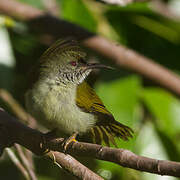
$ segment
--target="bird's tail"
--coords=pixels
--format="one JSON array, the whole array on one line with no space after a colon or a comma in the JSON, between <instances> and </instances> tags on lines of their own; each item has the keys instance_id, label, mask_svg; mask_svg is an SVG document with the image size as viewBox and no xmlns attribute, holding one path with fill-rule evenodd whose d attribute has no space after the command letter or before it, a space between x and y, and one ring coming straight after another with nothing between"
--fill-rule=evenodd
<instances>
[{"instance_id":1,"label":"bird's tail","mask_svg":"<svg viewBox=\"0 0 180 180\"><path fill-rule=\"evenodd\" d=\"M110 143L117 147L117 145L114 138L117 137L122 139L126 141L130 138L132 137L133 131L132 129L127 126L124 125L116 121L114 121L112 122L107 124L97 125L92 128L91 128L90 132L92 139L93 142L97 144L102 144L103 140L107 146L110 146Z\"/></svg>"}]
</instances>

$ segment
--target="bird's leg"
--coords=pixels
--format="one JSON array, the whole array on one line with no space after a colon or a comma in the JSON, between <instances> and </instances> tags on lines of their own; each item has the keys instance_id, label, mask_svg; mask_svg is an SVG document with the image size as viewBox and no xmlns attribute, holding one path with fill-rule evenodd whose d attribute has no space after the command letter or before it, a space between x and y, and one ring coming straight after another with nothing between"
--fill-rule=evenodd
<instances>
[{"instance_id":1,"label":"bird's leg","mask_svg":"<svg viewBox=\"0 0 180 180\"><path fill-rule=\"evenodd\" d=\"M42 142L40 144L40 148L43 149L44 149L44 154L48 153L50 151L49 148L46 147L47 141L53 139L57 137L56 133L56 129L55 129L51 131L50 131L45 134L44 135L42 138Z\"/></svg>"},{"instance_id":2,"label":"bird's leg","mask_svg":"<svg viewBox=\"0 0 180 180\"><path fill-rule=\"evenodd\" d=\"M62 143L63 148L63 152L66 153L67 149L68 146L73 142L77 142L76 138L78 134L77 132L76 132L71 135L71 136L64 140L63 145Z\"/></svg>"}]
</instances>

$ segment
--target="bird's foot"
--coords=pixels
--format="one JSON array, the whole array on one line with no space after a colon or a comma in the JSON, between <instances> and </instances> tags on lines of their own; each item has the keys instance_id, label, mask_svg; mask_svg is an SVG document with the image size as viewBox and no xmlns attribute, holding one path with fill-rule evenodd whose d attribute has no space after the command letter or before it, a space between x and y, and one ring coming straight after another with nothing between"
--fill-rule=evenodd
<instances>
[{"instance_id":1,"label":"bird's foot","mask_svg":"<svg viewBox=\"0 0 180 180\"><path fill-rule=\"evenodd\" d=\"M42 151L43 154L45 154L49 152L50 151L48 147L47 149L46 143L47 145L47 141L45 136L42 137L42 142L40 142L40 147Z\"/></svg>"},{"instance_id":2,"label":"bird's foot","mask_svg":"<svg viewBox=\"0 0 180 180\"><path fill-rule=\"evenodd\" d=\"M74 132L71 136L64 140L63 145L62 143L63 148L63 152L66 153L67 151L68 146L72 143L75 142L77 142L76 138L78 134L77 131L75 134Z\"/></svg>"},{"instance_id":3,"label":"bird's foot","mask_svg":"<svg viewBox=\"0 0 180 180\"><path fill-rule=\"evenodd\" d=\"M55 153L50 154L52 155L51 158L52 159L54 164L55 164L59 167L62 168L60 164L57 163L56 158L54 154Z\"/></svg>"},{"instance_id":4,"label":"bird's foot","mask_svg":"<svg viewBox=\"0 0 180 180\"><path fill-rule=\"evenodd\" d=\"M47 141L53 139L57 137L56 133L56 129L55 129L51 131L50 131L45 134L44 135L42 138L42 142L40 143L40 147L43 151L43 154L45 154L49 152L50 150L50 149L46 147Z\"/></svg>"}]
</instances>

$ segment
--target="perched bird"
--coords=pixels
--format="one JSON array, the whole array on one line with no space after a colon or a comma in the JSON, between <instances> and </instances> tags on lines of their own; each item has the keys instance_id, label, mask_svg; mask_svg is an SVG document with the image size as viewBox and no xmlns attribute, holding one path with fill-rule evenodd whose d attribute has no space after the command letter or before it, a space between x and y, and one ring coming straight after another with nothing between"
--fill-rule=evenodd
<instances>
[{"instance_id":1,"label":"perched bird","mask_svg":"<svg viewBox=\"0 0 180 180\"><path fill-rule=\"evenodd\" d=\"M86 58L86 54L79 46L75 40L67 39L63 40L59 40L53 44L50 48L46 50L39 60L37 67L38 71L32 75L36 76L31 87L27 92L25 96L26 106L30 114L31 114L43 125L50 130L56 130L56 135L59 137L71 137L75 139L78 134L78 138L87 137L90 142L101 144L103 140L107 146L111 145L109 143L116 145L114 137L119 137L124 140L128 140L129 137L132 137L132 129L122 124L115 120L113 116L106 108L93 89L84 81L85 79L93 69L102 68L108 68L108 66L97 63L87 63L85 59Z\"/></svg>"}]
</instances>

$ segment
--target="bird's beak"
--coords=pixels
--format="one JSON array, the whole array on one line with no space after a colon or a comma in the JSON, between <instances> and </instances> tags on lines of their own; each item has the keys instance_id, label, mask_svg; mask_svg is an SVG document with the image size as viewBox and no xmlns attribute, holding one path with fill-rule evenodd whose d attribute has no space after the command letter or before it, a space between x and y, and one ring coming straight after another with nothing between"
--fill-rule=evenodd
<instances>
[{"instance_id":1,"label":"bird's beak","mask_svg":"<svg viewBox=\"0 0 180 180\"><path fill-rule=\"evenodd\" d=\"M97 63L87 63L86 65L86 69L102 69L100 68L109 69L115 69L109 66Z\"/></svg>"}]
</instances>

